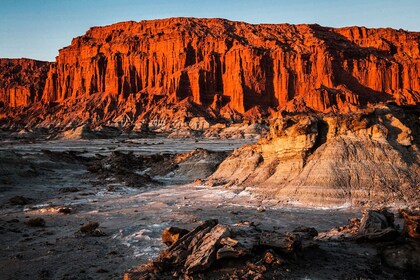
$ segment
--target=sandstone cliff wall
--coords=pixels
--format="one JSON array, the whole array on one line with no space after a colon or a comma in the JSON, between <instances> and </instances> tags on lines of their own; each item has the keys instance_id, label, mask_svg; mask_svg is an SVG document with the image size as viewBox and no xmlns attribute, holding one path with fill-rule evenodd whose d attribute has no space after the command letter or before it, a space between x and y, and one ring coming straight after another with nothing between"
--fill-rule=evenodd
<instances>
[{"instance_id":1,"label":"sandstone cliff wall","mask_svg":"<svg viewBox=\"0 0 420 280\"><path fill-rule=\"evenodd\" d=\"M393 101L401 105L407 104L418 105L420 100L420 33L389 29L368 29L363 27L331 28L314 25L266 24L255 25L219 19L172 18L161 20L116 23L108 26L91 28L85 35L75 38L69 46L60 50L55 63L48 63L25 60L3 60L0 75L0 105L7 108L0 112L1 120L5 126L30 125L70 127L85 123L132 126L141 126L145 120L157 123L178 121L188 123L191 117L200 116L233 120L262 118L275 111L304 112L335 112L346 113L373 103Z\"/></svg>"},{"instance_id":2,"label":"sandstone cliff wall","mask_svg":"<svg viewBox=\"0 0 420 280\"><path fill-rule=\"evenodd\" d=\"M58 101L90 95L97 92L106 92L123 99L129 95L141 92L166 95L177 101L190 96L194 102L208 106L220 107L227 105L241 113L257 106L285 107L295 111L305 105L312 109L325 112L335 107L342 111L371 102L391 100L405 104L415 104L420 101L420 34L388 29L371 29L356 27L335 29L313 25L292 25L286 24L256 25L219 19L174 18L161 20L119 23L103 27L93 27L84 35L73 40L70 46L60 50L57 63L51 66L43 96L43 101Z\"/></svg>"},{"instance_id":3,"label":"sandstone cliff wall","mask_svg":"<svg viewBox=\"0 0 420 280\"><path fill-rule=\"evenodd\" d=\"M50 63L46 62L29 59L0 59L0 106L14 107L27 106L41 100L42 95Z\"/></svg>"}]
</instances>

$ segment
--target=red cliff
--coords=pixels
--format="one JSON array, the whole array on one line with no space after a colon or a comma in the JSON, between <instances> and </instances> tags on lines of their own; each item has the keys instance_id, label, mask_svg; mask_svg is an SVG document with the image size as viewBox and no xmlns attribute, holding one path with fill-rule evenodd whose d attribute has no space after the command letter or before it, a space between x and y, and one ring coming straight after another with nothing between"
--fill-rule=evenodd
<instances>
[{"instance_id":1,"label":"red cliff","mask_svg":"<svg viewBox=\"0 0 420 280\"><path fill-rule=\"evenodd\" d=\"M41 100L46 78L50 63L36 60L21 58L23 59L0 59L0 107L12 107L27 106L33 103Z\"/></svg>"},{"instance_id":2,"label":"red cliff","mask_svg":"<svg viewBox=\"0 0 420 280\"><path fill-rule=\"evenodd\" d=\"M60 50L55 64L51 65L41 99L44 104L57 103L69 107L76 100L98 100L98 94L113 104L107 109L131 114L131 122L145 114L143 103L148 103L158 95L169 104L176 104L187 97L192 102L212 110L216 115L227 111L242 114L248 111L253 112L256 107L293 111L312 110L320 112L336 111L345 112L373 103L391 101L401 104L418 104L420 100L420 33L389 29L368 29L363 27L331 28L313 25L265 24L256 25L219 19L173 18L169 19L135 22L124 22L102 27L93 27L84 35L73 39L71 45ZM9 106L28 105L26 101ZM116 115L108 114L111 120Z\"/></svg>"}]
</instances>

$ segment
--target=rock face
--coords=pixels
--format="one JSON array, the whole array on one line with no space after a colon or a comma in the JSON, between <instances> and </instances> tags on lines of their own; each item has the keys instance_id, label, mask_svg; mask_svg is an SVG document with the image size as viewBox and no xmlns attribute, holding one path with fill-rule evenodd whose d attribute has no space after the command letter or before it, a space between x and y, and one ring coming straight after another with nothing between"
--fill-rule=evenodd
<instances>
[{"instance_id":1,"label":"rock face","mask_svg":"<svg viewBox=\"0 0 420 280\"><path fill-rule=\"evenodd\" d=\"M44 88L50 63L36 60L21 58L23 59L0 59L0 107L12 107L27 106L32 104L35 102L40 101Z\"/></svg>"},{"instance_id":2,"label":"rock face","mask_svg":"<svg viewBox=\"0 0 420 280\"><path fill-rule=\"evenodd\" d=\"M71 45L60 50L56 62L50 66L42 96L42 103L60 105L53 108L37 107L33 111L10 114L15 118L25 113L27 118L34 119L42 111L47 117L32 123L39 125L44 120L55 126L86 122L114 121L124 125L139 124L138 120L153 119L157 121L174 120L189 123L185 118L197 116L216 116L235 118L235 114L246 115L255 115L260 108L272 108L276 110L301 111L313 110L321 112L336 111L345 112L367 104L393 100L399 104L417 104L420 100L420 54L419 47L420 33L388 29L368 29L363 27L331 28L314 25L267 24L256 25L219 19L171 18L167 19L136 22L124 22L102 27L93 27L84 35L73 39ZM38 100L38 97L17 102L6 102L9 106L26 105ZM177 106L184 98L194 105ZM60 122L48 120L48 115L54 115ZM192 110L197 104L202 110Z\"/></svg>"},{"instance_id":3,"label":"rock face","mask_svg":"<svg viewBox=\"0 0 420 280\"><path fill-rule=\"evenodd\" d=\"M359 113L326 116L296 115L283 117L275 121L268 136L254 145L245 146L235 151L221 164L216 172L207 180L207 184L241 185L280 202L318 206L339 205L367 205L371 203L387 205L395 203L406 203L418 206L419 200L418 192L420 173L418 117L419 111L415 109L416 113L382 107Z\"/></svg>"},{"instance_id":4,"label":"rock face","mask_svg":"<svg viewBox=\"0 0 420 280\"><path fill-rule=\"evenodd\" d=\"M404 222L404 231L407 236L416 239L420 239L420 212L418 211L414 211L412 212L403 212Z\"/></svg>"}]
</instances>

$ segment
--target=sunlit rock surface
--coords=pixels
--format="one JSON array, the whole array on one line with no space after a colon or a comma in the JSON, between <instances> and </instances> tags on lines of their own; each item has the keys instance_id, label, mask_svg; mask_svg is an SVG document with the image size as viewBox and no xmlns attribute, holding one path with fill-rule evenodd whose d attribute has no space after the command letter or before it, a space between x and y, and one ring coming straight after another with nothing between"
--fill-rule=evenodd
<instances>
[{"instance_id":1,"label":"sunlit rock surface","mask_svg":"<svg viewBox=\"0 0 420 280\"><path fill-rule=\"evenodd\" d=\"M254 145L248 145L236 150L220 165L218 169L208 180L208 184L242 185L271 197L278 198L280 202L302 205L324 206L329 205L363 205L378 204L391 205L400 203L418 205L419 177L420 177L418 143L418 114L402 110L392 110L387 107L382 107L363 112L344 115L318 116L298 115L281 118L274 123L268 136Z\"/></svg>"},{"instance_id":2,"label":"sunlit rock surface","mask_svg":"<svg viewBox=\"0 0 420 280\"><path fill-rule=\"evenodd\" d=\"M88 122L94 125L112 124L116 126L142 128L149 127L160 130L176 129L186 126L200 131L210 125L209 121L220 119L235 120L264 118L275 111L284 110L292 112L309 111L325 112L336 111L345 113L372 103L391 101L401 104L418 104L420 97L420 70L419 33L388 29L370 29L362 27L332 28L317 25L263 24L255 25L221 19L171 18L167 19L136 22L123 22L101 27L92 27L82 36L73 39L70 45L60 50L55 63L51 64L47 76L34 84L37 88L28 99L28 92L18 87L2 91L3 106L10 107L1 114L4 123L10 126L73 127ZM206 121L198 121L193 117L204 117ZM30 106L24 109L9 109L22 106ZM0 80L8 79L3 75Z\"/></svg>"}]
</instances>

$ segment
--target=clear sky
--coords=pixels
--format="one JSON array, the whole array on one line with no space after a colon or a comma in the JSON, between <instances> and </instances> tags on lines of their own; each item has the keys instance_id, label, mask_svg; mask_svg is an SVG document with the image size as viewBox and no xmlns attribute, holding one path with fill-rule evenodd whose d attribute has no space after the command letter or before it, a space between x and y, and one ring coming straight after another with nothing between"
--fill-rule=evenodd
<instances>
[{"instance_id":1,"label":"clear sky","mask_svg":"<svg viewBox=\"0 0 420 280\"><path fill-rule=\"evenodd\" d=\"M72 38L83 34L92 26L108 25L119 21L152 19L183 16L196 17L216 17L244 21L251 23L316 23L326 26L339 27L346 26L387 27L400 28L412 31L420 31L420 0L355 0L351 1L343 0L253 0L172 0L101 0L0 0L0 57L8 57L12 58L25 57L43 60L54 61L59 49L70 44Z\"/></svg>"}]
</instances>

